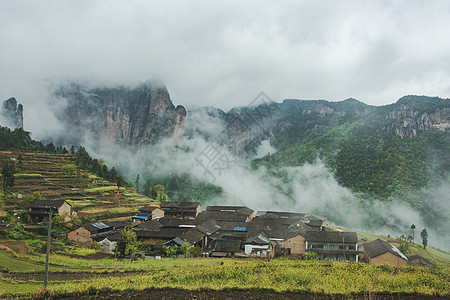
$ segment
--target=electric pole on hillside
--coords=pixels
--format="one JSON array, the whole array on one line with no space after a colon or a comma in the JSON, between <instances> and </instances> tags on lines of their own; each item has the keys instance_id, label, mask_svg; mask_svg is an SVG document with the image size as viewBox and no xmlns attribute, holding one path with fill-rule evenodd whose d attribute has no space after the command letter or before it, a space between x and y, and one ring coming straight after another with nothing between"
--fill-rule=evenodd
<instances>
[{"instance_id":1,"label":"electric pole on hillside","mask_svg":"<svg viewBox=\"0 0 450 300\"><path fill-rule=\"evenodd\" d=\"M44 285L44 289L46 289L48 281L48 277L49 261L50 248L51 238L51 227L52 223L53 207L50 207L50 210L48 222L48 235L47 239L46 256L45 268Z\"/></svg>"}]
</instances>

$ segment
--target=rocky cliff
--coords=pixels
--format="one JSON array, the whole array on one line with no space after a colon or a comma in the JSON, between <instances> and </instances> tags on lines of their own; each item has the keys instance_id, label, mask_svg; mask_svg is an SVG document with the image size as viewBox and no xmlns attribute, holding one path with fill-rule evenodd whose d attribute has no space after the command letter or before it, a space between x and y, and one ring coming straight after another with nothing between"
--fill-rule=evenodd
<instances>
[{"instance_id":1,"label":"rocky cliff","mask_svg":"<svg viewBox=\"0 0 450 300\"><path fill-rule=\"evenodd\" d=\"M438 130L445 131L450 128L450 102L448 99L432 98L420 96L405 96L398 101L385 116L388 123L386 127L388 129L393 129L397 135L403 138L406 137L415 137L422 131Z\"/></svg>"},{"instance_id":2,"label":"rocky cliff","mask_svg":"<svg viewBox=\"0 0 450 300\"><path fill-rule=\"evenodd\" d=\"M57 100L65 100L67 104L64 110L58 113L58 118L64 123L69 136L89 135L94 138L105 138L116 143L128 145L140 145L154 143L165 137L174 137L179 138L183 136L184 122L186 115L186 111L183 106L174 107L166 87L149 83L145 83L133 88L125 87L112 87L88 88L79 84L72 83L59 88L54 94Z\"/></svg>"},{"instance_id":3,"label":"rocky cliff","mask_svg":"<svg viewBox=\"0 0 450 300\"><path fill-rule=\"evenodd\" d=\"M1 124L13 128L23 128L23 108L22 104L18 104L16 99L13 97L4 101L2 107L0 114L5 124Z\"/></svg>"}]
</instances>

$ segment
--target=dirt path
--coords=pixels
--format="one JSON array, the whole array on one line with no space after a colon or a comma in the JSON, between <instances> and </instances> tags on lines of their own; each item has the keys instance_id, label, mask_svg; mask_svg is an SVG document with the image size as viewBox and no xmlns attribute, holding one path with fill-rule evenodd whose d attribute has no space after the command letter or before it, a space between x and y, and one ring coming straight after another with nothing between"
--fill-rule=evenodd
<instances>
[{"instance_id":1,"label":"dirt path","mask_svg":"<svg viewBox=\"0 0 450 300\"><path fill-rule=\"evenodd\" d=\"M48 281L64 281L83 280L96 278L113 277L121 277L139 274L138 272L129 272L125 273L49 273ZM33 274L27 273L29 274L11 273L1 273L0 277L7 278L17 281L44 281L44 274L42 273Z\"/></svg>"},{"instance_id":2,"label":"dirt path","mask_svg":"<svg viewBox=\"0 0 450 300\"><path fill-rule=\"evenodd\" d=\"M192 299L203 300L242 299L260 299L264 300L287 299L318 300L323 300L358 299L388 300L404 299L447 299L449 298L413 294L405 295L373 294L358 294L350 296L334 295L302 294L290 292L279 293L268 291L242 290L210 290L194 291L179 289L148 289L141 291L111 292L97 293L95 295L75 296L66 297L62 299L141 299Z\"/></svg>"}]
</instances>

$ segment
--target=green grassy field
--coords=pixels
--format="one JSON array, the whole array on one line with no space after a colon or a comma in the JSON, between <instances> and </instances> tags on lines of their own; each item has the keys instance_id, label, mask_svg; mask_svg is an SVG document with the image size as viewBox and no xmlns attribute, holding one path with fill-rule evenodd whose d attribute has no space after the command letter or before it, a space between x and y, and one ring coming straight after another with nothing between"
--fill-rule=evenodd
<instances>
[{"instance_id":1,"label":"green grassy field","mask_svg":"<svg viewBox=\"0 0 450 300\"><path fill-rule=\"evenodd\" d=\"M139 290L151 288L210 289L248 289L269 290L278 292L289 291L302 293L352 295L368 292L375 293L403 294L410 293L430 295L450 296L449 272L441 270L434 270L423 267L395 267L387 265L377 266L359 263L307 261L283 259L278 259L271 261L203 258L187 259L176 259L164 258L160 260L150 260L131 262L127 260L110 260L88 261L52 255L51 260L60 267L64 265L77 272L105 272L95 266L115 268L115 272L138 272L123 276L100 276L83 280L69 281L62 280L49 282L48 294L53 297L70 294L83 294L106 290ZM31 296L42 291L42 282L18 282L3 278L0 282L0 296ZM30 272L35 265L42 265L40 261L31 260L23 266ZM10 264L18 259L4 253L1 261L10 260Z\"/></svg>"}]
</instances>

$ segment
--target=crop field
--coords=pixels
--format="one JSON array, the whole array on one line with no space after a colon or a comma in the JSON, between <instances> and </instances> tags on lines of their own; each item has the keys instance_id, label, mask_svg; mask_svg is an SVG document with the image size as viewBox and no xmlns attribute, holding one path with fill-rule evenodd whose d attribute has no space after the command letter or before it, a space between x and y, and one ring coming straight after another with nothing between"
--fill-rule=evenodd
<instances>
[{"instance_id":1,"label":"crop field","mask_svg":"<svg viewBox=\"0 0 450 300\"><path fill-rule=\"evenodd\" d=\"M84 295L91 293L106 291L117 291L140 290L152 288L167 288L200 290L204 289L221 290L267 290L275 292L290 292L312 294L333 294L350 296L354 294L371 293L388 293L393 295L410 294L450 296L449 270L441 269L431 269L423 267L395 267L387 265L376 266L358 263L308 261L282 259L269 261L253 260L200 258L180 259L164 258L160 260L150 259L137 261L109 259L95 261L71 258L60 255L51 255L51 274L58 274L49 283L47 295L54 297L69 295ZM35 273L42 270L44 256L26 259L13 256L1 251L1 266L4 271L9 265L9 272L2 274L4 278L0 279L0 296L29 296L38 295L42 290L42 279L27 281L17 280L17 268L22 269L22 274Z\"/></svg>"}]
</instances>

